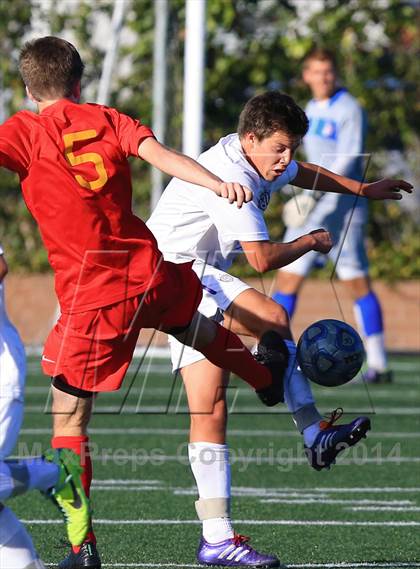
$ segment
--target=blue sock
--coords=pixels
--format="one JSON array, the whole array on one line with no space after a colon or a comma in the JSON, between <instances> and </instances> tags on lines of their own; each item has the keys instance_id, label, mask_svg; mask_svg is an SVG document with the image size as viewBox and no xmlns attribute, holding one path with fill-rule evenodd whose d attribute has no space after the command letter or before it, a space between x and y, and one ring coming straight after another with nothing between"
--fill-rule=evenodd
<instances>
[{"instance_id":1,"label":"blue sock","mask_svg":"<svg viewBox=\"0 0 420 569\"><path fill-rule=\"evenodd\" d=\"M297 294L286 294L278 291L271 297L274 301L283 306L288 313L290 319L292 319L296 306L297 298Z\"/></svg>"},{"instance_id":2,"label":"blue sock","mask_svg":"<svg viewBox=\"0 0 420 569\"><path fill-rule=\"evenodd\" d=\"M371 291L365 296L360 298L355 301L355 306L359 313L361 325L363 329L363 334L365 337L383 332L383 322L381 306L377 297L373 291Z\"/></svg>"}]
</instances>

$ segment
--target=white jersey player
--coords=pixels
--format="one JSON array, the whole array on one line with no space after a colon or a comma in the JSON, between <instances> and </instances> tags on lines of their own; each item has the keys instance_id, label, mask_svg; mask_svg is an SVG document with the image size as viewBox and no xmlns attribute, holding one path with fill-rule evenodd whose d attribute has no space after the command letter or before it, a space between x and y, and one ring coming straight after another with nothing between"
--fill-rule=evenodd
<instances>
[{"instance_id":1,"label":"white jersey player","mask_svg":"<svg viewBox=\"0 0 420 569\"><path fill-rule=\"evenodd\" d=\"M199 157L198 161L225 180L236 180L252 189L254 200L237 210L215 200L206 190L175 179L170 182L148 222L166 259L178 263L190 260L203 285L203 299L198 310L209 317L224 322L227 329L256 338L258 342L257 356L278 362L285 353L286 368L283 374L284 399L304 440L310 464L317 469L328 468L345 445L358 441L370 427L369 419L361 416L348 424L333 427L332 422L322 423L308 382L294 363L296 348L291 335L286 311L269 298L226 272L237 254L242 252L252 267L260 273L284 266L311 251L328 253L332 245L329 233L321 229L302 236L291 243L276 243L271 240L263 217L272 193L291 181L302 188L319 187L327 191L350 194L359 192L359 184L311 164L294 162L293 155L307 129L307 117L288 95L269 91L250 100L241 113L237 134L228 135ZM260 554L240 537L234 535L229 512L230 494L230 472L228 448L225 440L227 415L225 389L229 379L228 374L208 361L198 352L170 339L171 354L174 371L180 369L186 390L191 418L189 458L200 496L195 508L203 524L203 534L197 554L199 562L209 565L227 564L235 567L254 566L277 567L279 562L275 556ZM410 184L387 180L364 186L363 195L376 199L393 198L399 186L410 191Z\"/></svg>"},{"instance_id":2,"label":"white jersey player","mask_svg":"<svg viewBox=\"0 0 420 569\"><path fill-rule=\"evenodd\" d=\"M391 380L391 374L387 368L382 313L379 301L371 287L368 275L368 261L365 248L365 228L367 220L367 205L365 200L350 196L319 193L317 202L304 194L286 203L284 219L287 228L284 238L286 242L294 239L301 234L322 226L332 234L334 246L328 255L335 267L337 275L347 286L353 297L356 320L365 341L368 369L364 376L367 381L376 383ZM364 140L366 127L364 114L358 102L345 89L338 86L334 56L326 50L314 49L304 60L303 78L311 90L314 98L308 103L306 110L310 123L308 132L303 142L308 161L319 164L338 174L362 181L364 177L363 165ZM300 288L305 278L316 264L319 257L314 251L280 270L278 276L278 290L272 298L284 306L292 319Z\"/></svg>"},{"instance_id":3,"label":"white jersey player","mask_svg":"<svg viewBox=\"0 0 420 569\"><path fill-rule=\"evenodd\" d=\"M0 459L11 454L23 419L24 397L24 389L26 370L26 359L24 347L16 329L10 321L6 312L4 289L4 279L8 270L1 245L0 246L0 422L1 426L0 435Z\"/></svg>"},{"instance_id":4,"label":"white jersey player","mask_svg":"<svg viewBox=\"0 0 420 569\"><path fill-rule=\"evenodd\" d=\"M69 479L69 470L72 478L76 482L80 470L77 457L52 453L48 460L42 458L22 460L12 460L8 459L16 444L23 418L24 404L24 389L26 369L26 359L24 347L17 331L8 318L5 305L4 286L4 278L8 270L1 246L0 247L0 567L6 569L46 569L35 549L31 538L23 525L9 508L1 502L35 488L46 493L56 488L54 498L68 514L67 527L71 539L80 532L84 538L88 526L83 527L84 518L88 519L88 509L87 500L82 490L77 489L82 504L76 521L72 505L60 494L68 489L61 478Z\"/></svg>"}]
</instances>

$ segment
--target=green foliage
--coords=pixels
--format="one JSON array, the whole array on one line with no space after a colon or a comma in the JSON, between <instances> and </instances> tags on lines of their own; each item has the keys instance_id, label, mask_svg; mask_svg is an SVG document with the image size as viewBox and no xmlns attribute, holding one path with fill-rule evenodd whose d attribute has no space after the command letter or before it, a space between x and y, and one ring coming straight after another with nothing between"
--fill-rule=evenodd
<instances>
[{"instance_id":1,"label":"green foliage","mask_svg":"<svg viewBox=\"0 0 420 569\"><path fill-rule=\"evenodd\" d=\"M369 175L373 179L380 174L382 165L376 153L390 149L400 149L407 157L419 148L420 104L416 88L418 76L417 65L420 43L418 31L418 7L396 0L379 1L373 0L325 0L323 11L301 10L298 3L285 0L207 0L206 96L205 101L205 147L212 145L222 136L235 130L239 113L244 103L250 96L267 89L280 89L290 93L303 105L310 96L300 78L301 58L314 43L333 49L336 54L343 83L360 101L367 111L370 126L366 150L373 153ZM154 8L154 0L133 0L125 20L129 41L124 36L119 54L119 63L114 80L111 103L132 116L140 116L146 124L151 124ZM61 3L53 3L48 10L40 2L39 17L49 24L52 34L71 36L78 47L86 64L84 90L89 100L94 100L106 45L92 41L99 19L111 15L113 4L111 0L81 0L70 5L71 9L63 10ZM420 271L413 255L419 250L415 224L400 223L404 216L401 212L395 218L392 210L375 205L369 227L369 246L372 263L372 275L390 279L420 276ZM34 223L22 204L16 179L1 169L0 174L0 240L6 245L12 269L44 270L48 264ZM12 2L0 2L0 44L3 56L0 65L7 115L23 107L24 93L17 71L18 51L25 33L29 31L34 0L16 0ZM179 149L181 144L185 0L170 0L167 51L168 70L167 101L167 144ZM149 168L139 160L133 161L134 209L143 217L148 217L150 183ZM283 228L280 219L282 198L277 198L266 213L272 237L280 240ZM414 176L420 178L418 161L413 160ZM391 236L391 227L398 227Z\"/></svg>"}]
</instances>

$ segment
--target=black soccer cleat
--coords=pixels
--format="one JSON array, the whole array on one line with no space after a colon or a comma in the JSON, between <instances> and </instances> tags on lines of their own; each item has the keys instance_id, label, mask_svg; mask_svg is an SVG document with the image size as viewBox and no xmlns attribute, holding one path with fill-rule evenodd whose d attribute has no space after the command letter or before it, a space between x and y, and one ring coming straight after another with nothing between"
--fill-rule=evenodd
<instances>
[{"instance_id":1,"label":"black soccer cleat","mask_svg":"<svg viewBox=\"0 0 420 569\"><path fill-rule=\"evenodd\" d=\"M257 352L253 355L257 361L269 369L272 377L272 384L265 388L256 391L259 398L266 406L273 406L284 401L284 376L288 366L289 354L286 344L280 334L272 330L264 333L257 347Z\"/></svg>"},{"instance_id":2,"label":"black soccer cleat","mask_svg":"<svg viewBox=\"0 0 420 569\"><path fill-rule=\"evenodd\" d=\"M338 425L334 425L334 422L341 417L344 411L340 408L335 410L328 421L321 421L321 431L316 438L313 445L310 447L305 446L305 453L309 462L310 466L319 471L325 468L329 469L331 465L335 463L335 459L339 453L356 444L363 438L366 438L367 434L371 427L370 419L364 416L360 416L348 424Z\"/></svg>"},{"instance_id":3,"label":"black soccer cleat","mask_svg":"<svg viewBox=\"0 0 420 569\"><path fill-rule=\"evenodd\" d=\"M385 372L380 372L371 368L366 371L366 372L362 374L363 378L366 383L374 384L385 383L393 383L393 374L391 370L383 371Z\"/></svg>"},{"instance_id":4,"label":"black soccer cleat","mask_svg":"<svg viewBox=\"0 0 420 569\"><path fill-rule=\"evenodd\" d=\"M81 569L85 568L94 569L101 569L101 561L95 544L91 542L84 542L82 545L78 553L71 551L69 555L58 565L58 569Z\"/></svg>"}]
</instances>

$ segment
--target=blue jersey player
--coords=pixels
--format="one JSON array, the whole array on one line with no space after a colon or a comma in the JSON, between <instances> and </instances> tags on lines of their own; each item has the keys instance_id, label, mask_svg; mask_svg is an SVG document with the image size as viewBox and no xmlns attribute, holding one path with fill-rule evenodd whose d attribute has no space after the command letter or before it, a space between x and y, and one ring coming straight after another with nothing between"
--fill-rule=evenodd
<instances>
[{"instance_id":1,"label":"blue jersey player","mask_svg":"<svg viewBox=\"0 0 420 569\"><path fill-rule=\"evenodd\" d=\"M336 266L337 275L346 284L353 297L356 319L365 341L368 369L365 375L366 380L372 382L391 381L391 375L387 367L381 306L372 288L368 275L368 263L364 241L364 235L367 219L367 204L365 200L352 196L329 193L320 193L316 202L301 201L300 205L293 198L286 206L288 214L285 218L287 229L283 240L288 242L316 228L323 227L331 233L335 245L329 253L330 258ZM303 79L312 92L313 98L305 109L310 122L309 130L304 139L304 148L308 161L322 166L338 174L358 180L363 180L363 161L365 126L364 113L356 99L337 83L337 72L334 55L327 50L316 48L305 57L303 69ZM318 254L313 251L278 271L277 291L273 298L287 309L291 318L295 309L297 296L305 278L317 262ZM305 195L302 200L312 200ZM309 211L306 218L301 214Z\"/></svg>"}]
</instances>

